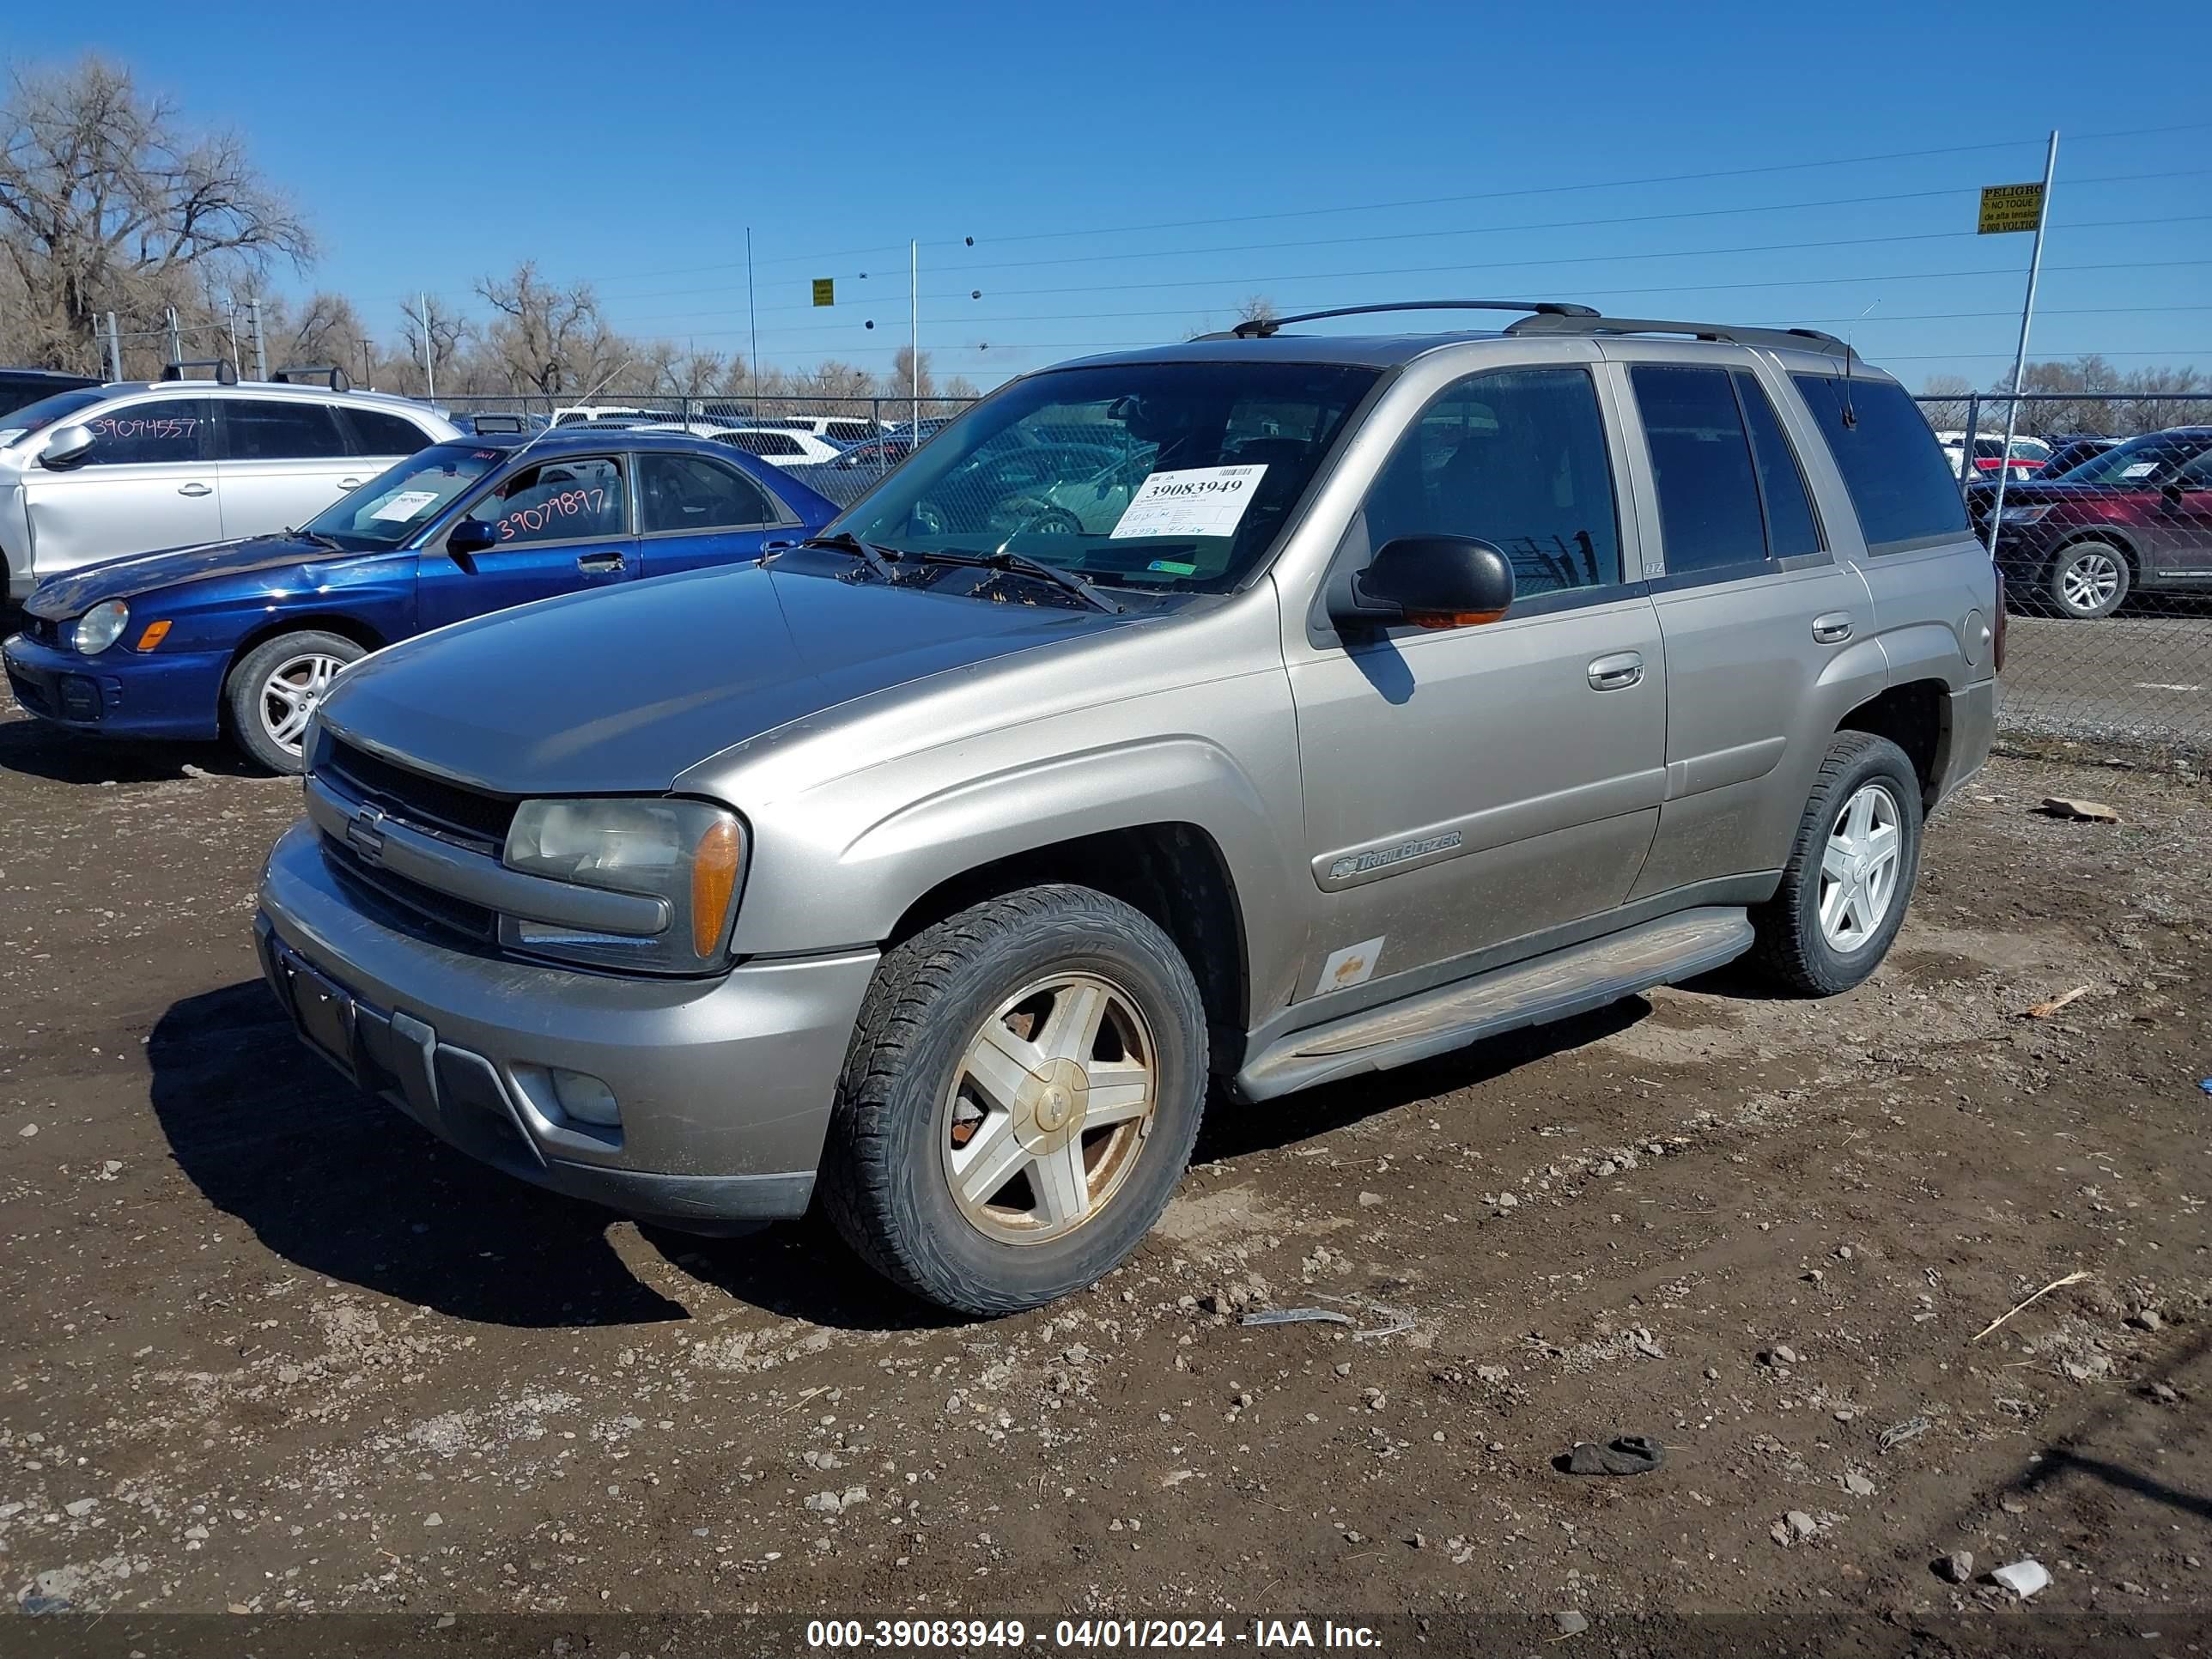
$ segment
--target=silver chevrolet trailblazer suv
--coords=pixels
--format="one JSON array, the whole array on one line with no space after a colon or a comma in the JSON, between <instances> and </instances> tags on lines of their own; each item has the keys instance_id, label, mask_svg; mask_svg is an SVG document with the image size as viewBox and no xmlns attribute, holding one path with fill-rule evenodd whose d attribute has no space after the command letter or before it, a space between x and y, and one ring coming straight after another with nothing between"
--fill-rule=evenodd
<instances>
[{"instance_id":1,"label":"silver chevrolet trailblazer suv","mask_svg":"<svg viewBox=\"0 0 2212 1659\"><path fill-rule=\"evenodd\" d=\"M1935 438L1904 390L1821 333L1606 318L1575 305L1454 301L1358 311L1459 308L1522 313L1504 331L1347 337L1271 324L1032 373L970 410L817 538L763 562L526 606L393 647L353 668L321 708L301 822L270 854L257 926L267 975L310 1044L441 1137L507 1172L678 1229L715 1233L823 1206L861 1255L911 1291L976 1316L1027 1308L1081 1287L1128 1256L1174 1193L1210 1096L1231 1110L1583 1011L1752 954L1783 987L1832 994L1866 978L1895 937L1916 878L1924 817L1982 765L1990 740L2003 609Z\"/></svg>"}]
</instances>

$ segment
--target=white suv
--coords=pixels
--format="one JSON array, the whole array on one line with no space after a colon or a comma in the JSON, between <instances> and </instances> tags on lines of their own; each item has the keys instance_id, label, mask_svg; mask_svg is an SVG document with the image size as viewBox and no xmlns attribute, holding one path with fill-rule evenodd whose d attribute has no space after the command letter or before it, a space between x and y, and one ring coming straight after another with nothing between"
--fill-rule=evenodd
<instances>
[{"instance_id":1,"label":"white suv","mask_svg":"<svg viewBox=\"0 0 2212 1659\"><path fill-rule=\"evenodd\" d=\"M96 386L61 392L0 417L0 550L10 598L26 597L36 580L91 562L165 548L234 539L305 524L343 493L426 446L458 435L457 428L434 410L396 396L287 384L173 380Z\"/></svg>"}]
</instances>

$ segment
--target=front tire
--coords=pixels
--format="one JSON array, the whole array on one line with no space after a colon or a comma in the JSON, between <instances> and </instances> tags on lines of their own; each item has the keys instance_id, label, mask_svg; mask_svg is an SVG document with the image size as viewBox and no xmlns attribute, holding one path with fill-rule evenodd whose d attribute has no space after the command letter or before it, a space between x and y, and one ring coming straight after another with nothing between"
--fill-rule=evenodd
<instances>
[{"instance_id":1,"label":"front tire","mask_svg":"<svg viewBox=\"0 0 2212 1659\"><path fill-rule=\"evenodd\" d=\"M352 639L321 630L303 630L278 635L261 644L239 661L226 681L224 697L232 740L249 758L276 774L297 775L304 770L303 739L310 717L339 673L368 653Z\"/></svg>"},{"instance_id":2,"label":"front tire","mask_svg":"<svg viewBox=\"0 0 2212 1659\"><path fill-rule=\"evenodd\" d=\"M2057 553L2046 576L2045 595L2060 616L2078 620L2100 619L2112 614L2126 599L2131 585L2131 571L2126 554L2119 548L2105 541L2090 540L2072 544Z\"/></svg>"},{"instance_id":3,"label":"front tire","mask_svg":"<svg viewBox=\"0 0 2212 1659\"><path fill-rule=\"evenodd\" d=\"M1188 1163L1202 1115L1207 1071L1206 1023L1197 985L1180 951L1151 920L1127 904L1086 887L1057 884L1025 889L962 910L890 951L872 980L836 1091L820 1182L826 1212L857 1255L913 1294L969 1316L997 1316L1038 1306L1085 1286L1128 1258L1165 1209Z\"/></svg>"},{"instance_id":4,"label":"front tire","mask_svg":"<svg viewBox=\"0 0 2212 1659\"><path fill-rule=\"evenodd\" d=\"M1800 994L1827 997L1851 988L1869 977L1884 957L1903 920L1917 876L1922 830L1921 784L1911 761L1893 742L1869 733L1844 731L1831 742L1802 817L1779 887L1771 900L1753 909L1757 957L1773 978Z\"/></svg>"}]
</instances>

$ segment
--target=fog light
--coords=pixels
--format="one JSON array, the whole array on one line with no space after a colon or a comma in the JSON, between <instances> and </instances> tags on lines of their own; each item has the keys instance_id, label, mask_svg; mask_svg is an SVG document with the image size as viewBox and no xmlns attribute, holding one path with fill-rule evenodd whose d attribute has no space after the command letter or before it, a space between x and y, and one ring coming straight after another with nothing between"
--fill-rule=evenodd
<instances>
[{"instance_id":1,"label":"fog light","mask_svg":"<svg viewBox=\"0 0 2212 1659\"><path fill-rule=\"evenodd\" d=\"M598 1077L556 1067L549 1070L555 1097L563 1113L574 1120L604 1127L620 1127L621 1120L618 1104L609 1086Z\"/></svg>"},{"instance_id":2,"label":"fog light","mask_svg":"<svg viewBox=\"0 0 2212 1659\"><path fill-rule=\"evenodd\" d=\"M62 714L67 719L82 721L94 721L100 719L101 708L99 688L94 681L83 676L64 675L60 679L58 690Z\"/></svg>"}]
</instances>

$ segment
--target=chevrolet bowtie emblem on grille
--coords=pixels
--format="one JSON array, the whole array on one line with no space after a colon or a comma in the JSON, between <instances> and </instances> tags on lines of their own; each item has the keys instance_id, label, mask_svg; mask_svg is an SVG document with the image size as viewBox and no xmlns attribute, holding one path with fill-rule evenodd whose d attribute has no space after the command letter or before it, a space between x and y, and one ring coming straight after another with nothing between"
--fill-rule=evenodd
<instances>
[{"instance_id":1,"label":"chevrolet bowtie emblem on grille","mask_svg":"<svg viewBox=\"0 0 2212 1659\"><path fill-rule=\"evenodd\" d=\"M345 841L365 861L372 864L380 863L386 843L381 827L386 816L380 808L364 805L346 824Z\"/></svg>"}]
</instances>

